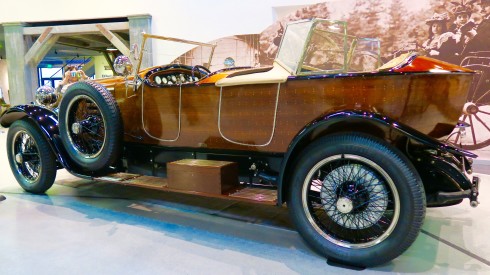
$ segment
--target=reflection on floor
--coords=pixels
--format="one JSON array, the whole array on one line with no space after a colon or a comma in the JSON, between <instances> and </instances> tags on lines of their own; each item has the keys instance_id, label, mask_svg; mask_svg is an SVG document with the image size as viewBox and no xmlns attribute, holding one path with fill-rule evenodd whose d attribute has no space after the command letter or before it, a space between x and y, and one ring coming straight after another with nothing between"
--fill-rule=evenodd
<instances>
[{"instance_id":1,"label":"reflection on floor","mask_svg":"<svg viewBox=\"0 0 490 275\"><path fill-rule=\"evenodd\" d=\"M251 204L229 200L207 199L189 195L169 193L78 179L60 170L56 184L43 196L29 194L22 191L11 174L5 155L5 134L0 133L0 191L7 199L0 202L0 274L42 274L65 273L90 274L308 274L342 273L348 274L357 272L327 265L324 259L308 248L294 229L288 217L287 208ZM490 176L482 175L480 206L473 210L468 202L452 207L429 209L422 232L413 246L401 256L391 262L379 267L367 269L364 273L449 273L460 274L490 273L490 244L486 233L490 225Z\"/></svg>"}]
</instances>

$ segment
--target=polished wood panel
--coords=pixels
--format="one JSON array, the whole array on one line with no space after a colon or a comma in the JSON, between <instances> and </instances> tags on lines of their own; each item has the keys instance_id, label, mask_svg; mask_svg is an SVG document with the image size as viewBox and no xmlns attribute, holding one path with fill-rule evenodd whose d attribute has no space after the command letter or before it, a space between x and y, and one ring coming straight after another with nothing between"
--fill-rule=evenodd
<instances>
[{"instance_id":1,"label":"polished wood panel","mask_svg":"<svg viewBox=\"0 0 490 275\"><path fill-rule=\"evenodd\" d=\"M274 135L269 145L263 146L272 134L277 90L278 84L248 85L223 88L221 119L219 114L220 88L210 84L204 85L188 84L182 86L182 96L181 127L178 139L174 141L162 141L176 137L178 132L179 86L153 88L143 85L135 93L121 82L115 85L115 95L122 113L126 141L175 147L251 150L263 152L285 152L293 138L298 134L305 125L322 116L336 111L347 110L363 110L381 114L408 125L423 133L436 138L449 134L459 118L473 75L466 73L404 73L399 75L370 75L362 74L345 77L314 79L291 79L280 85L280 91ZM240 143L250 144L249 146L229 142L225 138ZM218 119L221 120L221 134L218 127Z\"/></svg>"},{"instance_id":2,"label":"polished wood panel","mask_svg":"<svg viewBox=\"0 0 490 275\"><path fill-rule=\"evenodd\" d=\"M255 202L261 202L265 203L276 204L277 200L277 190L268 189L252 188L248 187L239 190L236 192L229 195L230 197L237 198L246 199Z\"/></svg>"},{"instance_id":3,"label":"polished wood panel","mask_svg":"<svg viewBox=\"0 0 490 275\"><path fill-rule=\"evenodd\" d=\"M247 85L241 86L222 87L221 110L219 117L220 127L222 136L233 142L254 145L263 145L267 144L274 133L276 99L278 95L280 86L279 84L265 84L261 85L256 85L252 88Z\"/></svg>"},{"instance_id":4,"label":"polished wood panel","mask_svg":"<svg viewBox=\"0 0 490 275\"><path fill-rule=\"evenodd\" d=\"M239 187L238 174L238 164L233 162L193 159L185 159L167 163L168 183L168 187L179 190L200 192L214 194L225 194L236 191Z\"/></svg>"},{"instance_id":5,"label":"polished wood panel","mask_svg":"<svg viewBox=\"0 0 490 275\"><path fill-rule=\"evenodd\" d=\"M277 190L266 189L245 187L244 185L239 185L231 191L223 194L204 192L198 192L194 190L190 190L174 189L168 185L168 179L160 177L144 176L136 174L118 173L110 174L103 177L95 178L96 181L107 182L129 186L136 186L155 190L188 194L214 198L229 199L240 201L264 204L269 205L277 205Z\"/></svg>"},{"instance_id":6,"label":"polished wood panel","mask_svg":"<svg viewBox=\"0 0 490 275\"><path fill-rule=\"evenodd\" d=\"M142 125L147 135L154 137L155 139L168 140L172 140L177 139L180 133L179 120L180 90L180 86L165 87L164 89L147 86L145 85L142 94Z\"/></svg>"},{"instance_id":7,"label":"polished wood panel","mask_svg":"<svg viewBox=\"0 0 490 275\"><path fill-rule=\"evenodd\" d=\"M424 56L417 56L411 63L404 67L393 70L393 71L398 72L427 72L440 73L445 71L448 72L472 72L472 70L453 64L449 63L439 60Z\"/></svg>"}]
</instances>

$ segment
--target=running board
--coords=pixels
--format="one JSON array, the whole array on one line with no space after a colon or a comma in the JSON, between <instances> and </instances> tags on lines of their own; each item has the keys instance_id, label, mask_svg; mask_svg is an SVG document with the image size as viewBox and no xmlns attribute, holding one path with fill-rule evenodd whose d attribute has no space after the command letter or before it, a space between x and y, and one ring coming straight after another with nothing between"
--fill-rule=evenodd
<instances>
[{"instance_id":1,"label":"running board","mask_svg":"<svg viewBox=\"0 0 490 275\"><path fill-rule=\"evenodd\" d=\"M241 184L234 189L224 194L217 194L184 190L169 187L167 178L156 177L125 173L115 173L93 179L97 181L108 182L129 186L134 186L146 188L163 191L197 195L207 197L229 199L247 202L257 203L271 205L277 205L277 190L266 189L249 187Z\"/></svg>"}]
</instances>

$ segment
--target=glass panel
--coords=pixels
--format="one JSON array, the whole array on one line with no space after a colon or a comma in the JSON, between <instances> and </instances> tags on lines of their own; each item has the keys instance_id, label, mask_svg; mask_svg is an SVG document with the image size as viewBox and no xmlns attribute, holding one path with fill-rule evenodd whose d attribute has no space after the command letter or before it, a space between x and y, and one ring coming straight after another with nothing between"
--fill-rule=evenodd
<instances>
[{"instance_id":1,"label":"glass panel","mask_svg":"<svg viewBox=\"0 0 490 275\"><path fill-rule=\"evenodd\" d=\"M59 85L62 81L63 80L54 80L54 85L55 83L54 87L58 87Z\"/></svg>"},{"instance_id":2,"label":"glass panel","mask_svg":"<svg viewBox=\"0 0 490 275\"><path fill-rule=\"evenodd\" d=\"M143 56L148 56L153 62L153 64L181 64L190 66L201 65L209 68L209 63L212 58L213 50L214 45L205 43L196 42L174 38L152 35L147 35L146 45L151 43L152 47L145 46L142 50Z\"/></svg>"},{"instance_id":3,"label":"glass panel","mask_svg":"<svg viewBox=\"0 0 490 275\"><path fill-rule=\"evenodd\" d=\"M210 67L209 61L210 55L211 57L212 48L204 46L198 46L190 49L186 47L185 49L189 49L184 53L179 55L175 54L171 57L175 58L171 63L185 64L190 66L201 65L206 67ZM168 50L162 50L166 53L171 52ZM158 64L167 64L165 63L155 63ZM174 57L179 56L176 58Z\"/></svg>"},{"instance_id":4,"label":"glass panel","mask_svg":"<svg viewBox=\"0 0 490 275\"><path fill-rule=\"evenodd\" d=\"M331 74L351 72L358 72L375 71L380 65L380 41L376 39L366 38L359 38L347 35L347 23L342 21L338 21L319 19L315 19L308 21L303 21L289 24L284 35L277 58L281 63L289 68L291 72L301 75L326 74Z\"/></svg>"},{"instance_id":5,"label":"glass panel","mask_svg":"<svg viewBox=\"0 0 490 275\"><path fill-rule=\"evenodd\" d=\"M300 74L314 74L331 71L335 72L344 71L346 67L346 62L348 50L346 37L346 23L341 21L331 21L321 20L316 23L309 39L302 65L301 67Z\"/></svg>"},{"instance_id":6,"label":"glass panel","mask_svg":"<svg viewBox=\"0 0 490 275\"><path fill-rule=\"evenodd\" d=\"M63 77L61 68L40 68L41 70L41 78L61 78Z\"/></svg>"},{"instance_id":7,"label":"glass panel","mask_svg":"<svg viewBox=\"0 0 490 275\"><path fill-rule=\"evenodd\" d=\"M287 27L281 43L277 58L280 62L289 68L292 72L296 72L299 63L303 53L308 34L314 21L305 21L307 22L302 22L290 24Z\"/></svg>"},{"instance_id":8,"label":"glass panel","mask_svg":"<svg viewBox=\"0 0 490 275\"><path fill-rule=\"evenodd\" d=\"M185 44L177 42L154 39L148 39L147 43L153 43L152 48L153 52L144 52L150 54L154 64L166 64L175 63L175 59L179 56L186 52L195 47L194 45ZM183 64L189 65L193 62L187 62L195 58L194 57L189 60L179 60L178 63Z\"/></svg>"},{"instance_id":9,"label":"glass panel","mask_svg":"<svg viewBox=\"0 0 490 275\"><path fill-rule=\"evenodd\" d=\"M365 72L374 71L381 65L380 52L380 41L376 39L364 38L356 38L356 42L351 54L348 72Z\"/></svg>"}]
</instances>

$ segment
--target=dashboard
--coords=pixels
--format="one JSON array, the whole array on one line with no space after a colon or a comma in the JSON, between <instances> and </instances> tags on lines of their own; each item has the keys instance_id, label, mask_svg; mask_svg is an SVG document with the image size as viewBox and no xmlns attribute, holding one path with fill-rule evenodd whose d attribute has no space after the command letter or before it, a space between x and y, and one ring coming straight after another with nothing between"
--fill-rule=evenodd
<instances>
[{"instance_id":1,"label":"dashboard","mask_svg":"<svg viewBox=\"0 0 490 275\"><path fill-rule=\"evenodd\" d=\"M208 72L205 71L199 68L196 69L190 66L177 64L170 65L159 67L151 70L146 73L145 78L145 83L151 86L156 87L161 87L177 85L197 83L201 78L208 76Z\"/></svg>"},{"instance_id":2,"label":"dashboard","mask_svg":"<svg viewBox=\"0 0 490 275\"><path fill-rule=\"evenodd\" d=\"M192 83L198 81L199 79L197 76L187 75L183 73L170 73L168 74L156 75L153 77L154 81L157 85L164 85L183 84Z\"/></svg>"}]
</instances>

